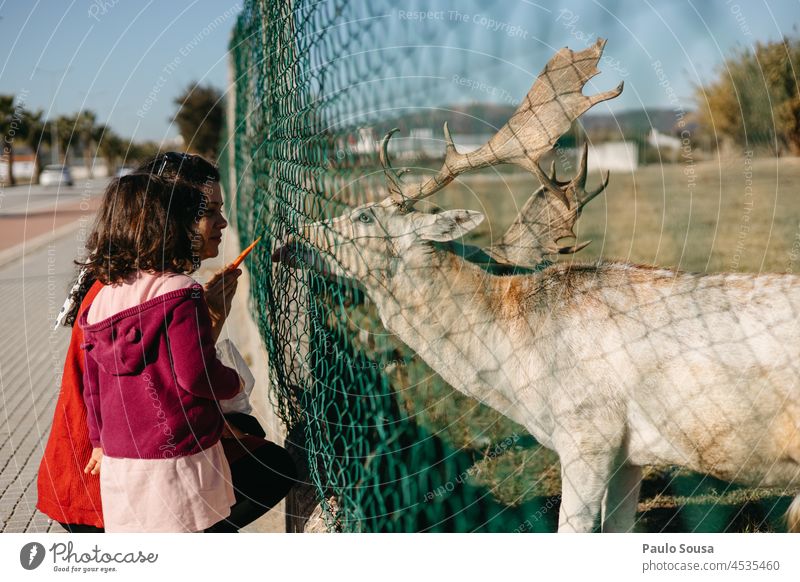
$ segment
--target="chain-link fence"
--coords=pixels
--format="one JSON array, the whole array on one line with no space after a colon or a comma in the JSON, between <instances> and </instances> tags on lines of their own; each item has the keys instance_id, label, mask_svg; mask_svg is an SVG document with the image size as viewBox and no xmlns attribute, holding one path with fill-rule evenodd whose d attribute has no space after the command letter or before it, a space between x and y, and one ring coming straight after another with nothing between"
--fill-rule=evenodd
<instances>
[{"instance_id":1,"label":"chain-link fence","mask_svg":"<svg viewBox=\"0 0 800 582\"><path fill-rule=\"evenodd\" d=\"M442 112L442 105L465 91L491 94L497 104L497 87L483 86L466 74L475 67L492 67L492 58L473 54L441 39L446 30L462 35L457 15L426 11L425 4L410 2L406 11L382 2L280 2L265 0L246 2L230 44L232 59L231 108L221 166L237 194L229 201L243 246L263 235L249 262L253 277L253 310L269 353L271 392L277 410L303 454L329 529L337 531L402 532L433 531L554 531L558 520L560 481L558 459L512 420L448 387L412 350L384 330L374 304L354 282L271 260L273 251L303 224L336 216L360 204L384 198L386 190L377 141L392 126L404 131L392 154L403 166L438 167L445 148L440 136L417 131L446 115L455 134L495 133L509 110L496 105L484 107L482 120L455 108ZM737 503L752 506L747 512L714 502L718 494L734 490L730 485L693 474L654 471L646 475L644 497L652 500L671 489L676 499L709 496L698 511L660 515L657 502L650 505L652 520L640 529L703 530L746 529L750 523L763 524L786 508L789 499L754 495ZM451 26L423 27L422 20L448 18ZM537 72L543 62L528 65ZM491 235L477 230L476 238ZM507 106L519 101L508 96Z\"/></svg>"},{"instance_id":2,"label":"chain-link fence","mask_svg":"<svg viewBox=\"0 0 800 582\"><path fill-rule=\"evenodd\" d=\"M422 76L415 80L409 51L385 49L393 24L381 11L386 5L344 2L311 3L251 2L245 6L231 43L233 65L235 118L228 129L228 149L221 157L223 170L238 186L234 218L243 243L263 234L266 240L252 254L255 315L268 348L274 402L289 431L302 426L310 472L320 500L334 498L338 510L328 526L346 531L512 531L534 515L549 515L550 521L536 526L543 531L553 528L553 499L531 492L531 481L522 483L516 461L522 459L536 482L535 464L550 468L553 460L547 451L531 450L532 442L523 429L485 407L450 390L412 351L384 332L374 308L357 288L313 273L273 264L269 256L278 241L300 223L330 216L380 195L377 150L365 126L377 135L405 111L409 98L432 84ZM401 84L389 70L408 78Z\"/></svg>"}]
</instances>

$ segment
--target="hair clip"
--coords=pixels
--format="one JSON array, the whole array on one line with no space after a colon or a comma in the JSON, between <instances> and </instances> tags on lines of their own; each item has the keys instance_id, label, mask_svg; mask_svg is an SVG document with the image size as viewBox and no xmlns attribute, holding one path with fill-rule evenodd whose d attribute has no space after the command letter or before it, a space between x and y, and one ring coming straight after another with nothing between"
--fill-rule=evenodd
<instances>
[{"instance_id":1,"label":"hair clip","mask_svg":"<svg viewBox=\"0 0 800 582\"><path fill-rule=\"evenodd\" d=\"M156 175L160 177L164 171L169 161L175 161L181 163L194 156L190 154L179 152L167 152L163 154L163 161L160 168L157 172Z\"/></svg>"}]
</instances>

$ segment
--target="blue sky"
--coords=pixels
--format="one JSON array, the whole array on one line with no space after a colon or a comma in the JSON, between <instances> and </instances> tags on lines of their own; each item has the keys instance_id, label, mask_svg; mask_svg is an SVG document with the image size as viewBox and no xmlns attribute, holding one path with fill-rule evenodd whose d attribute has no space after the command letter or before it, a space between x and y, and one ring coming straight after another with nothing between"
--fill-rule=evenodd
<instances>
[{"instance_id":1,"label":"blue sky","mask_svg":"<svg viewBox=\"0 0 800 582\"><path fill-rule=\"evenodd\" d=\"M131 0L0 0L0 93L24 94L29 108L71 113L86 108L95 111L101 121L107 121L122 136L157 140L178 134L168 121L174 110L172 100L191 80L200 79L224 88L227 77L226 55L230 31L242 6L242 0L147 1Z\"/></svg>"},{"instance_id":2,"label":"blue sky","mask_svg":"<svg viewBox=\"0 0 800 582\"><path fill-rule=\"evenodd\" d=\"M407 45L405 63L410 72L421 67L451 80L456 74L487 85L446 83L434 99L444 102L479 100L514 102L524 95L533 78L553 51L565 45L580 50L599 35L609 39L597 86L587 92L610 88L625 79L626 91L609 106L616 110L643 106L692 107L692 85L706 81L734 47L797 33L800 10L799 0L718 0L714 2L606 0L602 1L533 2L526 0L403 0L369 3L369 14L391 20L383 41L392 46ZM88 107L124 137L160 140L177 134L168 121L174 110L173 99L191 80L199 79L224 88L227 81L226 52L231 29L244 0L0 0L0 92L23 95L29 108L68 114ZM422 21L412 14L419 11L439 13Z\"/></svg>"},{"instance_id":3,"label":"blue sky","mask_svg":"<svg viewBox=\"0 0 800 582\"><path fill-rule=\"evenodd\" d=\"M608 39L600 75L591 81L585 92L590 93L611 88L624 79L626 89L619 98L596 107L599 112L607 107L614 111L648 106L693 108L694 87L709 81L735 49L749 47L758 41L779 39L784 35L797 35L800 7L798 0L704 1L668 0L569 0L556 2L519 0L416 0L411 2L395 3L391 18L404 20L407 28L402 38L411 45L417 39L438 46L432 50L420 46L411 50L419 52L406 60L406 73L419 70L445 78L465 77L474 82L467 85L451 82L446 90L449 100L460 101L490 97L494 100L517 103L525 94L544 64L557 49L567 46L577 51L594 42L598 36ZM407 15L412 11L427 11L424 21ZM426 15L434 10L432 19Z\"/></svg>"}]
</instances>

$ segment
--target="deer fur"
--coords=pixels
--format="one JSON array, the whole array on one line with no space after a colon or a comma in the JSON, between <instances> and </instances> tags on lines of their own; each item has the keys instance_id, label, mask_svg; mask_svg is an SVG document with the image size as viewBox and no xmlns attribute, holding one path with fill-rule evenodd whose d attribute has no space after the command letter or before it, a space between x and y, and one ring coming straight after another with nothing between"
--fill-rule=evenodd
<instances>
[{"instance_id":1,"label":"deer fur","mask_svg":"<svg viewBox=\"0 0 800 582\"><path fill-rule=\"evenodd\" d=\"M319 252L313 258L295 242L275 253L277 261L306 252L305 258L333 274L358 281L376 306L384 326L412 349L450 385L524 426L543 445L558 453L563 486L558 532L592 532L602 511L602 531L629 531L633 528L643 465L677 465L729 481L800 491L800 390L797 379L800 360L800 278L790 275L694 274L630 264L556 265L530 275L496 276L433 244L458 238L482 222L482 214L457 209L436 214L402 210L388 198L382 202L363 205L338 218L303 226L301 239ZM800 495L793 503L787 520L795 532L800 525Z\"/></svg>"},{"instance_id":2,"label":"deer fur","mask_svg":"<svg viewBox=\"0 0 800 582\"><path fill-rule=\"evenodd\" d=\"M416 211L414 205L475 168L511 163L531 172L541 183L499 242L483 252L502 265L533 267L551 253L575 253L588 243L561 246L559 240L574 237L573 227L583 206L607 187L607 176L597 189L586 191L587 148L583 152L576 177L565 183L541 171L539 160L579 116L595 104L619 95L623 87L586 97L581 90L594 75L606 41L601 39L578 53L562 48L548 62L511 118L481 149L459 154L445 124L446 157L439 172L418 184L406 184L388 161L388 133L379 152L390 196L379 202L363 205L335 219L306 225L272 256L275 260L305 264L358 282L374 302L384 326L412 349L454 388L486 404L525 427L542 444L559 454L562 476L562 498L558 531L591 532L600 516L602 531L631 531L634 523L643 465L678 465L730 481L800 491L800 278L790 275L694 274L631 264L555 265L533 274L497 276L436 245L462 237L484 219L480 213L455 209L435 214ZM800 495L787 513L788 528L800 532Z\"/></svg>"}]
</instances>

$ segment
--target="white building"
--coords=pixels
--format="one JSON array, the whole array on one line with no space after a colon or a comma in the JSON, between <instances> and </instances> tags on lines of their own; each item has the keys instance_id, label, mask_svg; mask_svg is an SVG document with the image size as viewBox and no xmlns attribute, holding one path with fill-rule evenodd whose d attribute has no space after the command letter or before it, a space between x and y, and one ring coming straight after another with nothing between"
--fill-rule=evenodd
<instances>
[{"instance_id":1,"label":"white building","mask_svg":"<svg viewBox=\"0 0 800 582\"><path fill-rule=\"evenodd\" d=\"M36 160L34 154L28 154L14 153L13 166L13 174L16 181L21 182L29 182L31 178L36 175ZM4 155L0 161L0 182L8 183L8 160Z\"/></svg>"},{"instance_id":2,"label":"white building","mask_svg":"<svg viewBox=\"0 0 800 582\"><path fill-rule=\"evenodd\" d=\"M679 138L662 133L654 128L652 128L647 137L647 143L656 148L661 149L668 149L678 151L681 147L681 141Z\"/></svg>"},{"instance_id":3,"label":"white building","mask_svg":"<svg viewBox=\"0 0 800 582\"><path fill-rule=\"evenodd\" d=\"M607 142L595 144L590 144L588 155L588 171L600 171L633 172L638 166L639 157L637 143L630 141L621 141L617 142Z\"/></svg>"}]
</instances>

